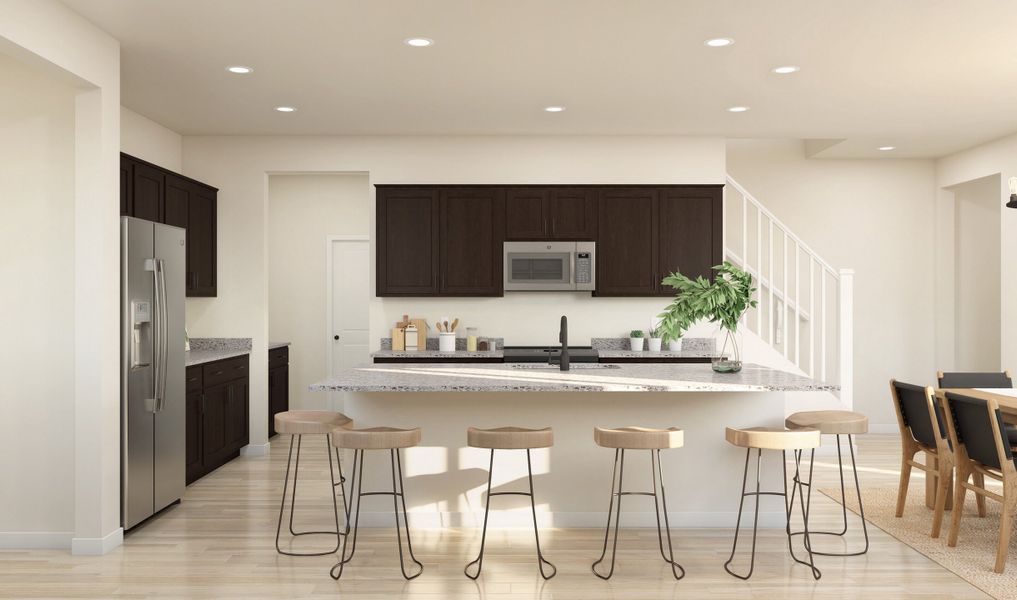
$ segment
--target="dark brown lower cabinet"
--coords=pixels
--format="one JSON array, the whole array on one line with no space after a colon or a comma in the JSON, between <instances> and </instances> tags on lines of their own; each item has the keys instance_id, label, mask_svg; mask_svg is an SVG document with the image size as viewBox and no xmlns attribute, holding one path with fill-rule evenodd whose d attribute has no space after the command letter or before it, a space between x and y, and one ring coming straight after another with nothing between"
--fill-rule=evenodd
<instances>
[{"instance_id":1,"label":"dark brown lower cabinet","mask_svg":"<svg viewBox=\"0 0 1017 600\"><path fill-rule=\"evenodd\" d=\"M277 413L289 411L288 347L283 347L269 350L268 391L269 402L268 419L268 434L270 438L276 434L274 418Z\"/></svg>"},{"instance_id":2,"label":"dark brown lower cabinet","mask_svg":"<svg viewBox=\"0 0 1017 600\"><path fill-rule=\"evenodd\" d=\"M189 484L239 456L240 449L249 443L249 391L248 358L247 355L188 367L187 372L186 418L186 480Z\"/></svg>"}]
</instances>

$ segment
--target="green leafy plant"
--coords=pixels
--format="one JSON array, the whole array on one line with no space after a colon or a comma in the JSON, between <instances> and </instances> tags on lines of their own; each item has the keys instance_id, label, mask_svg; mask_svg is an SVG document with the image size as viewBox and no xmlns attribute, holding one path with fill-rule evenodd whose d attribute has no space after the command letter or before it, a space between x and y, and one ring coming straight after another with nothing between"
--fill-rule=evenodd
<instances>
[{"instance_id":1,"label":"green leafy plant","mask_svg":"<svg viewBox=\"0 0 1017 600\"><path fill-rule=\"evenodd\" d=\"M733 336L737 331L739 321L747 309L757 307L758 301L753 298L756 289L751 275L726 260L722 265L714 266L715 275L713 283L701 276L692 279L676 271L661 281L676 290L676 297L660 316L666 340L677 340L696 322L704 318L718 325L729 333L729 338L734 345L735 361L740 359L739 351Z\"/></svg>"},{"instance_id":2,"label":"green leafy plant","mask_svg":"<svg viewBox=\"0 0 1017 600\"><path fill-rule=\"evenodd\" d=\"M632 330L630 333L630 337L633 338L643 338L645 333L641 330Z\"/></svg>"}]
</instances>

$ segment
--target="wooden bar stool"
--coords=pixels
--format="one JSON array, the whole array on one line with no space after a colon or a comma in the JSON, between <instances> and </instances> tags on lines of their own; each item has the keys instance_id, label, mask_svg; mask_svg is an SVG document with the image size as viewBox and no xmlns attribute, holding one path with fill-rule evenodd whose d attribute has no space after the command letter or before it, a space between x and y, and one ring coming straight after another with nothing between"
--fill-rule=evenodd
<instances>
[{"instance_id":1,"label":"wooden bar stool","mask_svg":"<svg viewBox=\"0 0 1017 600\"><path fill-rule=\"evenodd\" d=\"M743 484L733 545L730 557L723 567L728 573L740 579L747 580L753 574L757 534L760 496L767 495L784 497L787 520L786 530L789 551L796 562L810 567L813 577L818 580L822 573L815 567L808 528L814 454L821 441L819 429L802 429L788 430L780 428L757 427L745 429L726 428L726 440L733 445L746 448L746 459L743 477ZM793 450L795 459L795 471L794 478L801 502L804 529L802 533L805 541L805 548L809 558L808 562L799 559L794 553L790 525L792 505L789 501L787 487L786 451ZM755 515L753 529L752 551L749 572L744 575L734 572L730 567L736 553L743 505L746 496L755 496ZM760 464L763 450L780 450L782 459L783 492L760 491ZM745 492L750 457L753 449L757 451L756 478L756 492ZM807 449L811 451L808 483L800 481L800 471L802 452ZM803 498L803 490L808 487L808 496Z\"/></svg>"},{"instance_id":2,"label":"wooden bar stool","mask_svg":"<svg viewBox=\"0 0 1017 600\"><path fill-rule=\"evenodd\" d=\"M791 414L785 421L785 426L790 429L806 428L819 430L821 434L836 435L840 481L842 496L842 508L843 526L841 532L825 531L811 531L810 535L844 536L848 529L844 472L841 448L841 435L846 435L850 454L864 540L864 546L861 551L840 553L812 551L813 554L825 556L858 556L866 553L869 547L869 543L863 505L853 447L853 435L868 433L868 419L865 414L849 411L808 411ZM793 507L797 480L791 489L791 503Z\"/></svg>"},{"instance_id":3,"label":"wooden bar stool","mask_svg":"<svg viewBox=\"0 0 1017 600\"><path fill-rule=\"evenodd\" d=\"M352 420L341 413L332 411L286 411L275 414L275 428L277 433L290 435L290 446L276 535L276 548L278 553L290 556L320 556L335 553L341 544L341 536L348 532L348 510L343 477L338 452L336 452L335 461L338 468L339 482L336 482L332 461L332 447L330 441L331 432L338 427L352 426ZM334 511L335 531L295 531L293 524L302 440L303 435L321 435L325 437L326 447L326 454L329 464L331 483L330 490ZM307 535L336 535L336 546L329 551L302 553L281 550L279 542L291 466L293 470L293 485L290 503L289 530L291 535L295 537ZM344 513L346 517L346 530L340 530L339 524L338 507L335 496L338 486L343 497ZM296 459L294 462L294 445L296 449Z\"/></svg>"},{"instance_id":4,"label":"wooden bar stool","mask_svg":"<svg viewBox=\"0 0 1017 600\"><path fill-rule=\"evenodd\" d=\"M330 570L331 577L337 580L341 577L346 564L351 561L355 553L360 512L363 496L392 495L401 572L405 579L411 580L419 576L423 570L423 565L416 558L413 552L407 516L401 462L400 449L418 445L421 439L421 432L420 428L402 429L387 427L375 427L364 429L352 429L342 428L332 431L332 443L336 448L353 449L354 453L350 495L351 500L350 513L353 514L352 500L356 499L356 509L351 534L347 536L347 542L343 547L341 559ZM362 486L364 455L369 450L389 450L392 479L392 491L379 491L363 492ZM410 559L417 565L418 569L414 575L407 574L403 552L399 519L399 506L401 502L403 521L406 527L407 546Z\"/></svg>"},{"instance_id":5,"label":"wooden bar stool","mask_svg":"<svg viewBox=\"0 0 1017 600\"><path fill-rule=\"evenodd\" d=\"M667 512L666 497L660 460L660 450L684 447L684 432L679 428L655 429L636 427L626 427L611 429L594 427L594 441L602 447L615 449L615 455L610 502L601 557L591 565L591 569L595 575L605 580L611 579L615 566L622 496L629 495L653 496L658 533L658 544L662 558L670 565L674 578L679 581L685 574L684 568L675 561ZM625 456L626 450L648 450L651 458L651 478L653 485L653 492L623 491L623 480ZM612 510L615 511L614 534L610 569L606 575L599 573L596 567L605 559L610 531ZM661 521L662 509L667 540L667 553L665 554ZM660 499L658 503L658 482Z\"/></svg>"},{"instance_id":6,"label":"wooden bar stool","mask_svg":"<svg viewBox=\"0 0 1017 600\"><path fill-rule=\"evenodd\" d=\"M490 449L489 473L481 546L478 557L466 565L463 573L469 578L475 580L480 576L483 562L490 502L491 496L510 495L518 495L530 497L539 572L545 580L555 577L556 567L544 558L540 546L535 506L531 457L531 449L553 447L553 432L551 428L531 429L516 427L504 427L492 429L481 429L470 426L467 431L468 447ZM495 450L526 450L528 472L529 492L515 491L491 492ZM469 571L476 564L476 573L471 575ZM546 574L545 565L551 568L551 574Z\"/></svg>"}]
</instances>

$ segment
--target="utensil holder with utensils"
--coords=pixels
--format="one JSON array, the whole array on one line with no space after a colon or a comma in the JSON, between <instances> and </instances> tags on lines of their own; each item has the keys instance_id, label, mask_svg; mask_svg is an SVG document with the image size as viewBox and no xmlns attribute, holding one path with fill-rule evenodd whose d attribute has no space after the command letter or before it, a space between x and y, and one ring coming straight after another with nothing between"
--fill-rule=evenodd
<instances>
[{"instance_id":1,"label":"utensil holder with utensils","mask_svg":"<svg viewBox=\"0 0 1017 600\"><path fill-rule=\"evenodd\" d=\"M439 332L438 336L439 346L439 351L444 352L454 352L456 349L456 334L453 332Z\"/></svg>"}]
</instances>

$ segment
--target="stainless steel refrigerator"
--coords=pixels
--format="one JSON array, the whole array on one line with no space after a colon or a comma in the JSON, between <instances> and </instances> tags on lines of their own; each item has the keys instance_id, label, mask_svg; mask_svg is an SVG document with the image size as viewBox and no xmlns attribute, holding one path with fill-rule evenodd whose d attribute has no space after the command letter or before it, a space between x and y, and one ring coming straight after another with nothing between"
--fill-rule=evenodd
<instances>
[{"instance_id":1,"label":"stainless steel refrigerator","mask_svg":"<svg viewBox=\"0 0 1017 600\"><path fill-rule=\"evenodd\" d=\"M181 498L185 487L185 379L184 368L185 229L129 217L123 217L121 224L121 492L121 522L126 531Z\"/></svg>"}]
</instances>

